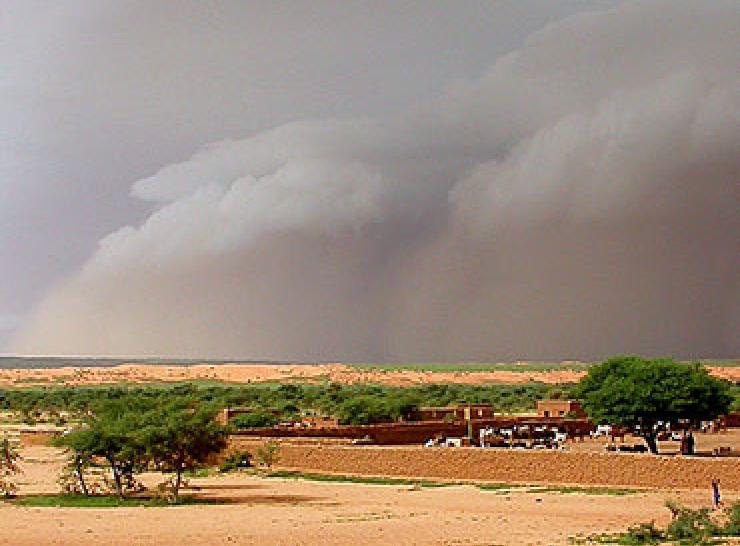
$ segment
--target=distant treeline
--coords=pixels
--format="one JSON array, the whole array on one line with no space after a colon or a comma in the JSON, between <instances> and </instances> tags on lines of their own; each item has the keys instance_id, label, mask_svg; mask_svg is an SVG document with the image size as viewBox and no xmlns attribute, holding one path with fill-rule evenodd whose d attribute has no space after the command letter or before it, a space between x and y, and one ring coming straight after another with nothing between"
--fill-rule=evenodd
<instances>
[{"instance_id":1,"label":"distant treeline","mask_svg":"<svg viewBox=\"0 0 740 546\"><path fill-rule=\"evenodd\" d=\"M333 417L346 424L363 424L391 421L407 416L417 407L444 406L457 403L490 403L496 412L508 413L527 412L535 409L536 401L545 398L568 398L574 393L575 385L550 385L534 382L517 385L488 384L484 385L436 384L408 387L396 387L372 384L349 385L333 383L269 383L242 385L233 385L195 382L138 386L127 385L74 387L56 386L26 388L0 389L0 410L15 412L25 423L42 420L62 423L96 413L102 406L112 401L129 400L132 406L145 405L150 407L165 404L177 399L187 399L212 408L247 407L256 409L253 416L243 417L234 424L246 427L268 425L309 415ZM726 384L732 401L731 411L740 411L740 384Z\"/></svg>"},{"instance_id":2,"label":"distant treeline","mask_svg":"<svg viewBox=\"0 0 740 546\"><path fill-rule=\"evenodd\" d=\"M335 417L346 424L364 424L398 419L420 406L444 406L456 403L490 403L498 412L521 412L534 410L537 400L550 397L567 397L571 389L567 386L552 386L534 382L520 385L472 385L438 384L404 388L369 384L347 385L333 383L317 384L302 383L235 385L218 385L191 383L151 386L116 386L70 387L54 386L39 388L0 390L0 409L17 412L28 422L41 418L64 421L60 413L81 416L92 413L108 402L128 398L147 405L168 402L180 398L195 399L204 404L219 408L234 407L252 407L264 414L278 413L281 419L290 419L309 414Z\"/></svg>"}]
</instances>

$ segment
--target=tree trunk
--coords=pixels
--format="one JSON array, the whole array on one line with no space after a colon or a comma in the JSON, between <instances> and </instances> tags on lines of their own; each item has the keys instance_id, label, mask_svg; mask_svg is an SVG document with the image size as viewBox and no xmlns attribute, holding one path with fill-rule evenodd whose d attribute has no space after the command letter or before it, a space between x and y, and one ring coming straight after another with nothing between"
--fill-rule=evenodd
<instances>
[{"instance_id":1,"label":"tree trunk","mask_svg":"<svg viewBox=\"0 0 740 546\"><path fill-rule=\"evenodd\" d=\"M177 503L179 496L179 490L181 485L182 473L182 466L178 465L176 469L176 478L174 486L174 502Z\"/></svg>"},{"instance_id":2,"label":"tree trunk","mask_svg":"<svg viewBox=\"0 0 740 546\"><path fill-rule=\"evenodd\" d=\"M117 465L114 458L108 458L111 468L112 472L117 496L121 499L124 497L123 492L120 470Z\"/></svg>"},{"instance_id":3,"label":"tree trunk","mask_svg":"<svg viewBox=\"0 0 740 546\"><path fill-rule=\"evenodd\" d=\"M654 434L644 434L644 438L651 454L658 454L658 449L656 435Z\"/></svg>"},{"instance_id":4,"label":"tree trunk","mask_svg":"<svg viewBox=\"0 0 740 546\"><path fill-rule=\"evenodd\" d=\"M83 466L79 458L75 460L77 477L82 492L85 496L89 496L89 491L88 491L84 477Z\"/></svg>"}]
</instances>

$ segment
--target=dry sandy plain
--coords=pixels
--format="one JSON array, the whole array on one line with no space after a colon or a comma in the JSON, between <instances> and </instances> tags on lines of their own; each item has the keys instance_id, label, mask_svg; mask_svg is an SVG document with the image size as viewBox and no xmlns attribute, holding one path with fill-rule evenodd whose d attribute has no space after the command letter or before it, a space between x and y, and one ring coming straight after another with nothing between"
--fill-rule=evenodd
<instances>
[{"instance_id":1,"label":"dry sandy plain","mask_svg":"<svg viewBox=\"0 0 740 546\"><path fill-rule=\"evenodd\" d=\"M365 545L569 545L569 537L622 530L634 523L653 520L663 524L670 518L663 502L673 499L692 506L707 506L709 501L708 491L650 491L624 496L544 493L518 488L507 491L484 491L472 486L453 486L437 488L416 488L408 486L329 483L267 478L232 474L191 480L192 494L223 499L225 504L155 508L151 507L101 508L27 508L0 502L0 545L15 546L60 545L154 546L163 545ZM27 493L52 493L56 491L55 480L62 456L55 448L34 447L25 449L21 487Z\"/></svg>"},{"instance_id":2,"label":"dry sandy plain","mask_svg":"<svg viewBox=\"0 0 740 546\"><path fill-rule=\"evenodd\" d=\"M179 366L135 364L126 364L110 367L74 367L35 369L0 369L0 386L67 385L85 385L127 383L173 382L205 380L233 383L245 383L274 381L327 380L344 384L371 383L404 386L438 383L481 384L489 383L508 384L520 384L534 381L549 384L576 383L586 374L582 370L556 369L545 371L530 371L524 362L521 370L511 369L504 370L459 372L403 370L395 371L363 368L342 364L287 364L283 365L233 364ZM712 375L740 383L740 367L708 367Z\"/></svg>"}]
</instances>

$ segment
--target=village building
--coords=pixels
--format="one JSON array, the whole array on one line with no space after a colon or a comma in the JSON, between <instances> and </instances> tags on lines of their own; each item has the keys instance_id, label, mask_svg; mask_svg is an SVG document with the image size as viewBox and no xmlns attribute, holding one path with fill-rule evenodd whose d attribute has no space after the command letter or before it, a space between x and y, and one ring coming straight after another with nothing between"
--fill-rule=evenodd
<instances>
[{"instance_id":1,"label":"village building","mask_svg":"<svg viewBox=\"0 0 740 546\"><path fill-rule=\"evenodd\" d=\"M543 400L537 401L537 416L545 418L566 418L564 417L581 419L587 417L587 415L578 401L574 400L568 400L552 399L550 400Z\"/></svg>"},{"instance_id":2,"label":"village building","mask_svg":"<svg viewBox=\"0 0 740 546\"><path fill-rule=\"evenodd\" d=\"M493 407L489 404L458 404L456 405L441 407L421 407L412 412L409 417L409 421L432 421L443 420L464 421L478 419L488 419L494 417L494 412Z\"/></svg>"}]
</instances>

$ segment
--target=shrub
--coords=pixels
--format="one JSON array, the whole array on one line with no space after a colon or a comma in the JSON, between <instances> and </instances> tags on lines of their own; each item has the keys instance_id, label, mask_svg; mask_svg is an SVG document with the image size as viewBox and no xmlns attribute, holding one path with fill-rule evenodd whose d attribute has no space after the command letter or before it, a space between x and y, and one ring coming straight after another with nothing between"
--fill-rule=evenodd
<instances>
[{"instance_id":1,"label":"shrub","mask_svg":"<svg viewBox=\"0 0 740 546\"><path fill-rule=\"evenodd\" d=\"M629 546L664 544L678 544L684 546L705 546L722 543L721 536L740 536L740 501L725 510L727 521L724 527L719 526L712 518L708 509L702 509L694 510L669 502L665 504L672 514L672 521L665 530L655 527L654 523L643 523L629 528L625 533L614 535L609 534L592 536L586 539L587 543L618 544Z\"/></svg>"},{"instance_id":2,"label":"shrub","mask_svg":"<svg viewBox=\"0 0 740 546\"><path fill-rule=\"evenodd\" d=\"M338 417L343 424L360 425L382 422L390 422L394 420L393 413L386 401L376 396L368 395L356 397L345 401L338 407Z\"/></svg>"},{"instance_id":3,"label":"shrub","mask_svg":"<svg viewBox=\"0 0 740 546\"><path fill-rule=\"evenodd\" d=\"M252 454L248 451L237 451L239 452L234 452L229 455L224 462L219 465L219 471L223 473L251 467L252 465Z\"/></svg>"},{"instance_id":4,"label":"shrub","mask_svg":"<svg viewBox=\"0 0 740 546\"><path fill-rule=\"evenodd\" d=\"M655 527L654 522L644 523L628 528L628 531L618 539L618 544L631 545L660 544L664 538L664 533L659 529Z\"/></svg>"},{"instance_id":5,"label":"shrub","mask_svg":"<svg viewBox=\"0 0 740 546\"><path fill-rule=\"evenodd\" d=\"M229 424L239 429L266 427L275 426L278 422L278 417L273 414L273 413L265 411L256 411L236 416L236 417L230 420Z\"/></svg>"},{"instance_id":6,"label":"shrub","mask_svg":"<svg viewBox=\"0 0 740 546\"><path fill-rule=\"evenodd\" d=\"M722 535L736 537L740 536L740 501L738 501L726 509L727 521L722 530Z\"/></svg>"},{"instance_id":7,"label":"shrub","mask_svg":"<svg viewBox=\"0 0 740 546\"><path fill-rule=\"evenodd\" d=\"M257 449L256 458L259 465L269 470L277 461L278 459L279 445L277 443L268 441L261 447Z\"/></svg>"},{"instance_id":8,"label":"shrub","mask_svg":"<svg viewBox=\"0 0 740 546\"><path fill-rule=\"evenodd\" d=\"M686 542L690 544L701 544L710 543L712 538L718 535L720 531L718 526L712 521L709 515L709 510L705 508L697 510L681 507L671 503L667 503L667 507L671 510L674 516L666 531L667 538L673 540Z\"/></svg>"}]
</instances>

